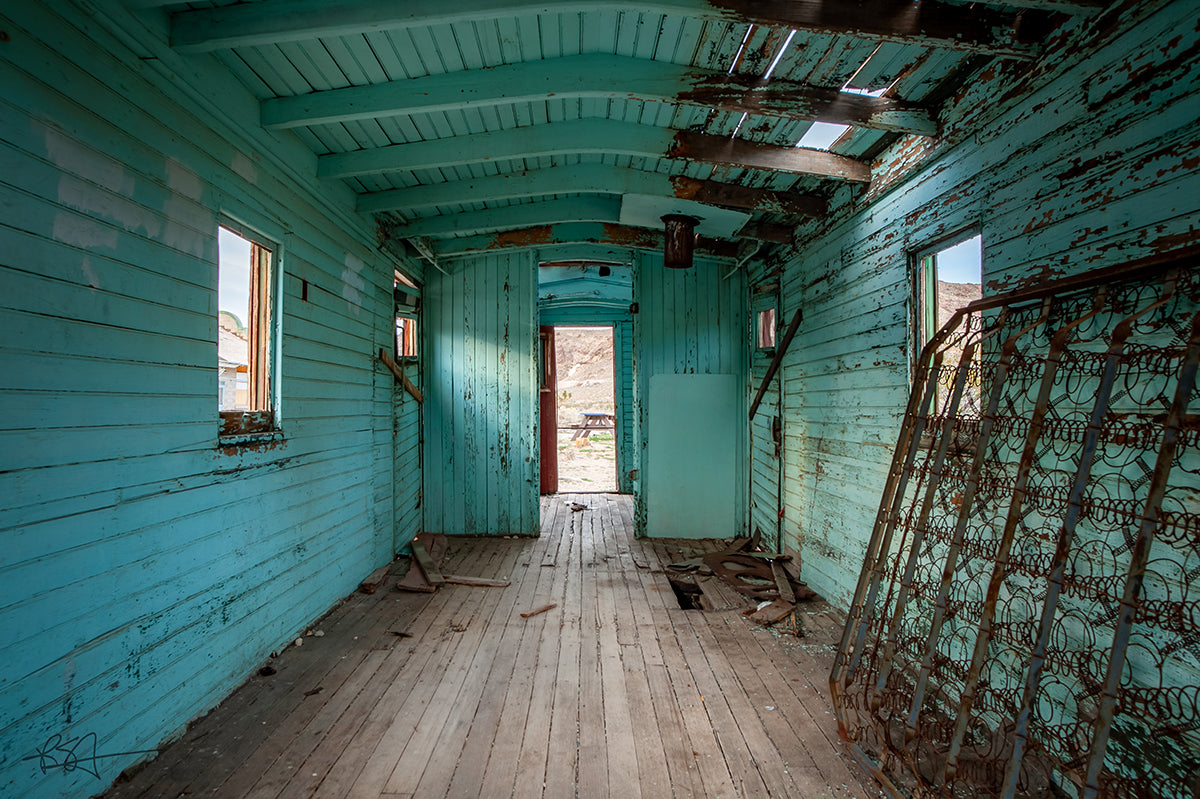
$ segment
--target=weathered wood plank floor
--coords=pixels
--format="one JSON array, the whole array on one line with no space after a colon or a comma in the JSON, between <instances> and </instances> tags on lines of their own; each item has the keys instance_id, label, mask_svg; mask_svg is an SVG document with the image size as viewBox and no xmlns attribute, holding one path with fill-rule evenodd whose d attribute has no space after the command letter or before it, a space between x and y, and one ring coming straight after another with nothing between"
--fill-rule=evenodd
<instances>
[{"instance_id":1,"label":"weathered wood plank floor","mask_svg":"<svg viewBox=\"0 0 1200 799\"><path fill-rule=\"evenodd\" d=\"M115 785L108 797L503 797L865 797L879 794L840 746L827 697L828 652L839 627L820 602L805 613L806 638L784 637L751 626L736 612L681 610L659 564L692 554L688 547L714 549L718 542L655 542L633 539L631 498L596 494L544 498L540 539L452 539L445 572L513 580L508 589L445 585L434 595L403 594L388 587L371 596L355 595L313 627L322 631L270 662L276 674L254 677L130 780ZM519 615L552 601L558 607L527 619ZM568 498L589 505L589 510L570 512Z\"/></svg>"}]
</instances>

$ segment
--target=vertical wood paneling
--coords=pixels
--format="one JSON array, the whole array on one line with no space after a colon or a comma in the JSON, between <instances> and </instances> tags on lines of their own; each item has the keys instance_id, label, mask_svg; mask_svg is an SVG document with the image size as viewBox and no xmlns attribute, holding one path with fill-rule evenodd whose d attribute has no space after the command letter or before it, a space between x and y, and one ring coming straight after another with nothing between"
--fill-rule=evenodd
<instances>
[{"instance_id":1,"label":"vertical wood paneling","mask_svg":"<svg viewBox=\"0 0 1200 799\"><path fill-rule=\"evenodd\" d=\"M633 474L637 469L634 428L635 399L634 390L634 363L633 352L634 344L633 321L625 320L614 324L613 329L616 364L614 369L617 421L617 428L618 490L622 493L633 493Z\"/></svg>"},{"instance_id":2,"label":"vertical wood paneling","mask_svg":"<svg viewBox=\"0 0 1200 799\"><path fill-rule=\"evenodd\" d=\"M53 739L103 755L151 748L212 705L385 560L392 543L390 377L376 368L375 351L390 339L390 267L375 253L373 226L353 216L348 195L304 180L276 160L309 163L295 138L245 138L257 126L255 101L204 60L165 77L158 63L176 58L170 51L133 53L107 33L97 16L62 1L5 7L0 109L0 364L6 377L0 389L0 534L0 794L7 796L91 795L141 756L102 757L70 772L28 759ZM217 446L216 228L224 212L282 244L281 440L236 450ZM210 92L222 97L221 120L187 100ZM195 92L180 83L197 78Z\"/></svg>"},{"instance_id":3,"label":"vertical wood paneling","mask_svg":"<svg viewBox=\"0 0 1200 799\"><path fill-rule=\"evenodd\" d=\"M1037 66L1006 63L979 76L943 113L943 135L936 140L905 139L882 156L869 201L854 214L804 235L785 271L783 319L802 306L805 320L785 362L784 545L800 548L806 580L834 603L846 603L860 569L908 391L908 254L944 236L975 225L982 231L985 278L992 292L1032 277L1076 273L1188 245L1200 236L1200 194L1194 190L1198 169L1195 18L1182 4L1147 4L1100 33L1086 24Z\"/></svg>"},{"instance_id":4,"label":"vertical wood paneling","mask_svg":"<svg viewBox=\"0 0 1200 799\"><path fill-rule=\"evenodd\" d=\"M536 263L529 252L463 258L446 266L449 275L429 272L422 300L427 331L428 381L425 394L426 487L425 527L432 532L478 535L538 534L536 344Z\"/></svg>"},{"instance_id":5,"label":"vertical wood paneling","mask_svg":"<svg viewBox=\"0 0 1200 799\"><path fill-rule=\"evenodd\" d=\"M730 265L697 259L694 268L683 270L664 269L661 254L641 253L636 261L635 297L639 310L635 320L635 368L638 402L635 445L640 459L639 477L647 473L648 441L655 434L648 422L650 380L656 374L734 374L743 386L747 385L745 332L747 319L744 273L741 269L726 279ZM734 506L738 529L728 531L727 535L741 534L745 527L746 467L739 456L735 485L729 486L729 500ZM655 500L647 493L644 481L637 481L637 527L639 535L655 535L647 526L647 506ZM736 413L723 422L735 428L738 453L746 447L746 420L743 402Z\"/></svg>"}]
</instances>

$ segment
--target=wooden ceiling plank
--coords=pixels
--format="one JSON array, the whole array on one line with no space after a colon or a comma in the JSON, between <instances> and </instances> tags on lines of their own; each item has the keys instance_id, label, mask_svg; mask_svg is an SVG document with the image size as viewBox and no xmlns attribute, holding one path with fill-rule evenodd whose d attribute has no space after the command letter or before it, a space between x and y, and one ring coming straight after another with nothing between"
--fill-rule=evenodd
<instances>
[{"instance_id":1,"label":"wooden ceiling plank","mask_svg":"<svg viewBox=\"0 0 1200 799\"><path fill-rule=\"evenodd\" d=\"M650 3L627 0L557 0L553 2L486 0L407 0L401 3L390 0L264 0L208 9L182 11L171 15L171 45L178 50L195 52L335 36L526 15L612 11L695 18L705 20L785 26L802 30L1023 58L1036 57L1035 48L1015 36L1015 15L928 0L918 4L907 0L860 0L850 3L821 0L658 0Z\"/></svg>"},{"instance_id":2,"label":"wooden ceiling plank","mask_svg":"<svg viewBox=\"0 0 1200 799\"><path fill-rule=\"evenodd\" d=\"M438 112L493 105L544 101L550 98L622 99L671 103L801 121L816 121L903 133L934 135L937 131L937 120L927 108L892 98L873 97L781 79L764 82L756 76L695 68L671 63L605 54L587 54L309 93L302 95L264 100L261 107L261 122L267 128L282 128Z\"/></svg>"},{"instance_id":3,"label":"wooden ceiling plank","mask_svg":"<svg viewBox=\"0 0 1200 799\"><path fill-rule=\"evenodd\" d=\"M737 139L605 119L590 119L540 125L398 145L349 153L321 156L317 162L320 177L345 177L375 173L439 168L475 163L568 154L602 153L653 158L681 158L713 164L805 174L863 183L870 182L870 166L854 159L822 151L747 142Z\"/></svg>"},{"instance_id":4,"label":"wooden ceiling plank","mask_svg":"<svg viewBox=\"0 0 1200 799\"><path fill-rule=\"evenodd\" d=\"M727 208L800 217L820 217L826 213L826 200L819 196L749 187L600 164L581 164L406 188L360 195L359 210L366 213L397 211L405 213L461 202L465 197L474 202L489 202L568 193L638 194L679 198Z\"/></svg>"}]
</instances>

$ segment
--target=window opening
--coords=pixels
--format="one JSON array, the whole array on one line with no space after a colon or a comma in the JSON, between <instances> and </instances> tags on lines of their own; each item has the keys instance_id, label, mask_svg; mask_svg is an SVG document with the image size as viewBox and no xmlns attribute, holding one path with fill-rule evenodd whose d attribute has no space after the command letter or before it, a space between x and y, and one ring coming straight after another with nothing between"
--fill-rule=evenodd
<instances>
[{"instance_id":1,"label":"window opening","mask_svg":"<svg viewBox=\"0 0 1200 799\"><path fill-rule=\"evenodd\" d=\"M237 434L270 430L274 428L272 397L273 335L272 249L223 226L218 229L218 330L219 410L222 420L221 434Z\"/></svg>"},{"instance_id":2,"label":"window opening","mask_svg":"<svg viewBox=\"0 0 1200 799\"><path fill-rule=\"evenodd\" d=\"M759 311L757 315L756 326L756 348L761 349L774 349L776 345L776 310L773 306Z\"/></svg>"},{"instance_id":3,"label":"window opening","mask_svg":"<svg viewBox=\"0 0 1200 799\"><path fill-rule=\"evenodd\" d=\"M396 358L407 358L414 359L418 357L417 334L417 319L402 315L395 318L396 331L396 343L395 354Z\"/></svg>"},{"instance_id":4,"label":"window opening","mask_svg":"<svg viewBox=\"0 0 1200 799\"><path fill-rule=\"evenodd\" d=\"M977 234L916 253L913 267L914 310L911 361L913 367L922 349L938 330L950 320L956 310L982 297L982 237ZM964 401L969 405L978 400L976 383L969 383ZM948 395L948 388L940 385L934 400L939 410L943 399ZM962 347L947 356L955 367Z\"/></svg>"}]
</instances>

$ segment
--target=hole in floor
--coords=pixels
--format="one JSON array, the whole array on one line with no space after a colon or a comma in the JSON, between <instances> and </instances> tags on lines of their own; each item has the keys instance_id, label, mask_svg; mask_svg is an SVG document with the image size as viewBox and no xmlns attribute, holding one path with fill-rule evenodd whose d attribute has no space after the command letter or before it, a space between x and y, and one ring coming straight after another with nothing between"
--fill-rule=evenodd
<instances>
[{"instance_id":1,"label":"hole in floor","mask_svg":"<svg viewBox=\"0 0 1200 799\"><path fill-rule=\"evenodd\" d=\"M703 609L701 603L702 592L699 586L691 579L667 576L681 609Z\"/></svg>"}]
</instances>

